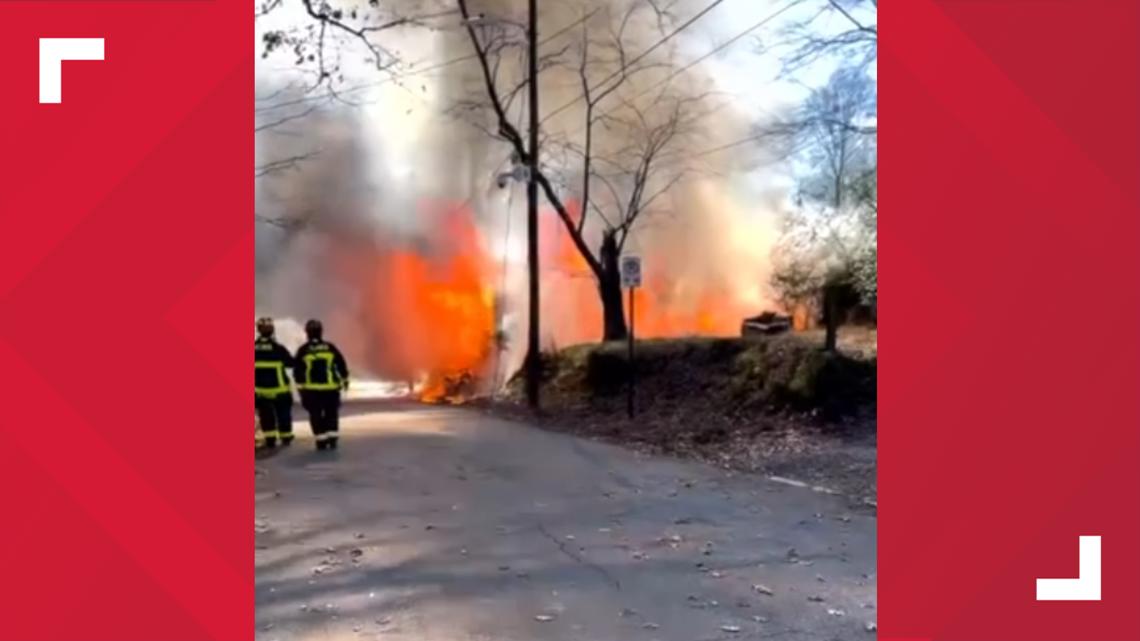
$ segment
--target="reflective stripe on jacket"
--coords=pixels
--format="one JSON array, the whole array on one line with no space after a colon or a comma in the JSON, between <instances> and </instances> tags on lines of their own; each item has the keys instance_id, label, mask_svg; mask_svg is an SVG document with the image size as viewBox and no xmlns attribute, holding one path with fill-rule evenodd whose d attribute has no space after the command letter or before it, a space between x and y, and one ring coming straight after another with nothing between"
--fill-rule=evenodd
<instances>
[{"instance_id":1,"label":"reflective stripe on jacket","mask_svg":"<svg viewBox=\"0 0 1140 641\"><path fill-rule=\"evenodd\" d=\"M294 374L299 390L330 391L340 389L348 379L348 369L344 357L332 343L321 340L311 340L299 348L295 358Z\"/></svg>"},{"instance_id":2,"label":"reflective stripe on jacket","mask_svg":"<svg viewBox=\"0 0 1140 641\"><path fill-rule=\"evenodd\" d=\"M255 341L255 395L262 397L273 397L290 392L290 383L287 370L293 363L291 355L285 348L271 339L260 338Z\"/></svg>"}]
</instances>

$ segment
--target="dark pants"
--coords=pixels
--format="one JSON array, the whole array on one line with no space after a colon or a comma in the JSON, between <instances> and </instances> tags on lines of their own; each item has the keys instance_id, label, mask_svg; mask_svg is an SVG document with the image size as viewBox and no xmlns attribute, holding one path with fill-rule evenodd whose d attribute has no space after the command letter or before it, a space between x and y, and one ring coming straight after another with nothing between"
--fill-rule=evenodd
<instances>
[{"instance_id":1,"label":"dark pants","mask_svg":"<svg viewBox=\"0 0 1140 641\"><path fill-rule=\"evenodd\" d=\"M279 438L286 443L293 439L292 414L293 398L291 394L285 393L270 398L255 396L255 404L266 446L274 446Z\"/></svg>"},{"instance_id":2,"label":"dark pants","mask_svg":"<svg viewBox=\"0 0 1140 641\"><path fill-rule=\"evenodd\" d=\"M318 443L335 442L338 436L339 422L339 411L341 399L339 390L310 390L302 392L302 403L309 415L311 425L315 439Z\"/></svg>"}]
</instances>

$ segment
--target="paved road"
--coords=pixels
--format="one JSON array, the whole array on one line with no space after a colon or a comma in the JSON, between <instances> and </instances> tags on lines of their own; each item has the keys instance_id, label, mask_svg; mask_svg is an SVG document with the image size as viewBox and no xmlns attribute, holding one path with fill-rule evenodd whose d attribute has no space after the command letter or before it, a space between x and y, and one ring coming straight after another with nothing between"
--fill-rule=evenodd
<instances>
[{"instance_id":1,"label":"paved road","mask_svg":"<svg viewBox=\"0 0 1140 641\"><path fill-rule=\"evenodd\" d=\"M377 403L344 420L341 450L317 453L305 435L289 450L256 463L256 634L259 641L383 639L397 641L706 641L725 639L874 639L867 626L875 620L876 517L842 498L684 462L641 455L619 448L537 430L470 411Z\"/></svg>"}]
</instances>

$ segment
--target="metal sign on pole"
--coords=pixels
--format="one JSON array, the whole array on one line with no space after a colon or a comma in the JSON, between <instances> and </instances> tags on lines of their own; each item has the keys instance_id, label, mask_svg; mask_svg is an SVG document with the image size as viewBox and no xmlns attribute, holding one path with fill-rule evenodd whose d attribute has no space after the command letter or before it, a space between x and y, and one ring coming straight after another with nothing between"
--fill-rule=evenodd
<instances>
[{"instance_id":1,"label":"metal sign on pole","mask_svg":"<svg viewBox=\"0 0 1140 641\"><path fill-rule=\"evenodd\" d=\"M622 286L628 289L629 303L628 358L628 387L627 410L628 418L633 419L635 412L635 363L634 354L635 332L635 323L634 290L641 285L641 265L640 258L636 256L622 256L620 267Z\"/></svg>"},{"instance_id":2,"label":"metal sign on pole","mask_svg":"<svg viewBox=\"0 0 1140 641\"><path fill-rule=\"evenodd\" d=\"M640 257L634 256L623 256L621 260L620 267L623 288L632 289L641 286L642 275L641 270L641 261Z\"/></svg>"}]
</instances>

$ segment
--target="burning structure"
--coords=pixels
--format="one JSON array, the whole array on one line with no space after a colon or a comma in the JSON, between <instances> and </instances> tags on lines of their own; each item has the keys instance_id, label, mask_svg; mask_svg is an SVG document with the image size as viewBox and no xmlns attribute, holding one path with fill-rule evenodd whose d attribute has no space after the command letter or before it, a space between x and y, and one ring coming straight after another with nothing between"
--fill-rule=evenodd
<instances>
[{"instance_id":1,"label":"burning structure","mask_svg":"<svg viewBox=\"0 0 1140 641\"><path fill-rule=\"evenodd\" d=\"M402 83L372 83L357 107L333 102L281 128L267 127L258 137L259 164L270 169L258 177L258 297L261 311L284 317L321 317L356 369L388 381L407 381L425 401L457 400L498 387L522 362L526 321L523 187L499 179L511 162L512 148L494 136L497 115L489 110L485 79L472 55L472 33L456 20L431 31L415 28L393 33L406 57L462 62L420 73L411 65ZM546 56L540 86L545 108L543 170L564 211L541 201L540 222L543 346L552 349L601 339L606 322L595 262L607 231L621 233L619 250L643 256L645 285L635 293L638 336L738 335L741 319L767 308L768 253L776 235L775 216L785 194L742 178L748 169L706 152L746 132L750 120L722 105L693 121L688 135L672 137L654 160L662 175L626 171L618 160L643 141L627 122L653 120L659 86L668 87L675 102L713 96L716 83L696 68L674 78L683 39L657 50L638 74L629 74L598 109L597 121L582 113L582 87L603 86L615 68L592 34L619 34L625 53L649 50L671 18L643 0L614 3L578 0L541 4L540 31ZM477 39L503 38L493 60L499 87L518 87L523 58L506 29L477 33ZM268 72L261 77L270 97L260 121L285 120L288 114L272 107L300 100ZM519 20L525 3L506 0L471 1L471 10L509 22ZM582 164L583 128L590 131L594 165ZM643 196L635 217L623 208L631 189ZM521 122L522 105L513 99L502 112L512 122ZM682 1L671 10L685 16Z\"/></svg>"}]
</instances>

